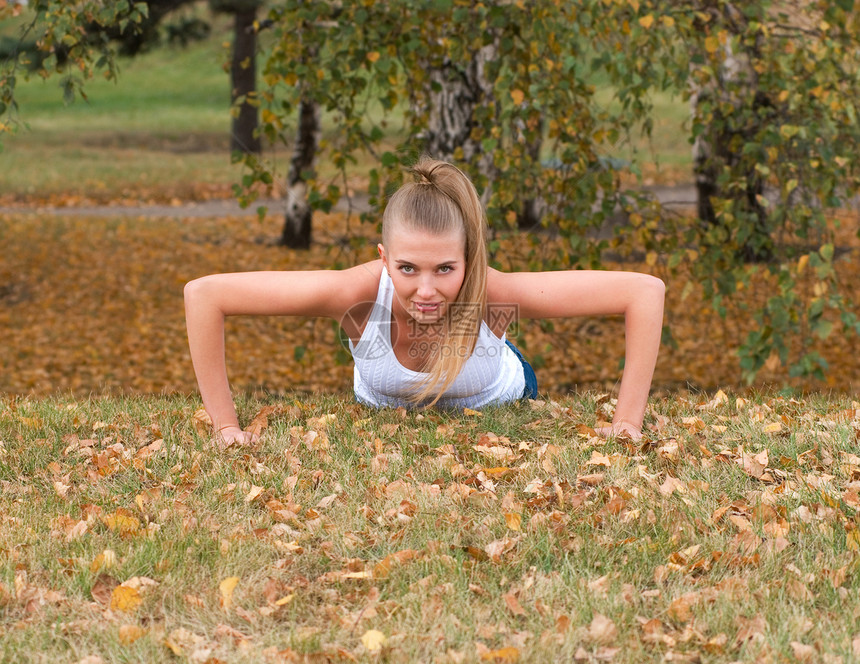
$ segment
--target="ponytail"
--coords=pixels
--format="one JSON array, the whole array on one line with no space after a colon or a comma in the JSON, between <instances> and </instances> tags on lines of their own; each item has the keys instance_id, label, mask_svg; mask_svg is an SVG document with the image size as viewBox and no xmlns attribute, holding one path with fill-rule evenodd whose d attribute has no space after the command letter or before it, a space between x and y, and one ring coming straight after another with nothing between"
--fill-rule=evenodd
<instances>
[{"instance_id":1,"label":"ponytail","mask_svg":"<svg viewBox=\"0 0 860 664\"><path fill-rule=\"evenodd\" d=\"M403 224L406 228L437 234L463 230L465 237L465 278L453 306L446 307L446 319L438 355L431 359L425 371L429 374L409 399L420 404L433 396L428 405L433 405L454 381L473 352L487 305L487 292L486 216L475 188L471 181L461 170L449 163L424 157L412 169L417 181L403 185L391 198L383 215L383 243L387 245L394 223Z\"/></svg>"}]
</instances>

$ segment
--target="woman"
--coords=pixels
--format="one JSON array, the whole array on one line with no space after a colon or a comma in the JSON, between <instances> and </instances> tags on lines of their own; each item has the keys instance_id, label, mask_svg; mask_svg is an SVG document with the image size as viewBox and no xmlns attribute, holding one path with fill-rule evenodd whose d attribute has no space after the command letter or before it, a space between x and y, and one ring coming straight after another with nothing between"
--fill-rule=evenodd
<instances>
[{"instance_id":1,"label":"woman","mask_svg":"<svg viewBox=\"0 0 860 664\"><path fill-rule=\"evenodd\" d=\"M614 314L625 314L626 358L613 423L599 431L602 435L626 434L639 439L661 335L664 292L663 281L645 274L603 271L566 271L535 273L504 273L487 267L486 218L470 179L452 164L424 158L413 168L418 181L406 184L393 195L384 212L380 259L345 270L262 272L213 275L189 282L185 288L186 316L192 360L205 407L224 443L249 444L255 437L240 428L227 377L224 346L224 316L235 315L327 316L339 321L348 336L355 361L354 384L356 399L371 406L430 405L477 408L537 396L533 370L504 336L507 328L517 316L531 319Z\"/></svg>"}]
</instances>

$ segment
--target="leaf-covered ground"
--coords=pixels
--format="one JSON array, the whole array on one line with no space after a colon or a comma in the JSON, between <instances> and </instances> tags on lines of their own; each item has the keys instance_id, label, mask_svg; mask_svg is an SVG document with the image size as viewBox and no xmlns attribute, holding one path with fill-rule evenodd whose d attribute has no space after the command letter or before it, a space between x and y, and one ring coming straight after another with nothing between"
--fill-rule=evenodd
<instances>
[{"instance_id":1,"label":"leaf-covered ground","mask_svg":"<svg viewBox=\"0 0 860 664\"><path fill-rule=\"evenodd\" d=\"M54 393L191 393L196 391L185 339L182 287L190 279L213 272L250 270L326 268L336 264L345 266L376 257L373 239L356 248L340 241L348 229L355 242L360 222L335 215L318 220L317 245L309 252L290 252L274 245L280 225L274 214L263 225L254 218L189 219L82 218L24 214L0 217L0 235L4 244L0 260L0 328L4 342L0 365L0 392L39 395ZM332 321L245 317L228 321L228 361L234 387L241 392L346 391L351 387L351 364ZM666 320L677 346L663 345L655 376L656 388L714 389L739 385L740 373L734 350L754 324L747 313L735 308L722 320L699 299L696 288L684 299L685 281L643 264L625 263L609 267L655 272L668 281ZM612 389L619 376L624 342L622 320L597 318L522 324L518 342L536 367L542 393L559 394L578 387ZM855 339L845 339L837 329L819 349L833 366L826 383L791 381L776 361L761 374L761 384L790 384L807 389L856 390L860 369ZM523 267L530 246L527 238L506 243L498 255L503 270ZM860 283L857 257L847 253L837 264L845 283ZM744 295L747 302L767 297L767 284L763 279ZM552 251L550 242L541 240L541 250Z\"/></svg>"},{"instance_id":2,"label":"leaf-covered ground","mask_svg":"<svg viewBox=\"0 0 860 664\"><path fill-rule=\"evenodd\" d=\"M92 664L111 662L549 662L818 662L847 664L860 658L860 616L857 611L860 495L860 404L845 398L738 397L720 392L694 401L676 396L652 401L643 442L596 439L591 427L612 415L612 400L594 394L467 413L374 411L337 397L242 399L241 416L263 435L255 447L223 449L210 440L197 400L182 397L0 399L0 661Z\"/></svg>"}]
</instances>

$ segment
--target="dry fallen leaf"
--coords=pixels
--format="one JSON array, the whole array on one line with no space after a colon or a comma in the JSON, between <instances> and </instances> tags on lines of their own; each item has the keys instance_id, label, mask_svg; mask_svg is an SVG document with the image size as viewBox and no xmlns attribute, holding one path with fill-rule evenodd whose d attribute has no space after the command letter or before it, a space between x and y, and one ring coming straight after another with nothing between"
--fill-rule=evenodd
<instances>
[{"instance_id":1,"label":"dry fallen leaf","mask_svg":"<svg viewBox=\"0 0 860 664\"><path fill-rule=\"evenodd\" d=\"M495 562L500 562L501 556L513 549L520 540L519 536L514 538L505 537L503 539L492 542L485 547L485 550L488 556Z\"/></svg>"},{"instance_id":2,"label":"dry fallen leaf","mask_svg":"<svg viewBox=\"0 0 860 664\"><path fill-rule=\"evenodd\" d=\"M165 640L165 644L176 656L188 656L205 641L204 637L184 628L179 628L172 631Z\"/></svg>"},{"instance_id":3,"label":"dry fallen leaf","mask_svg":"<svg viewBox=\"0 0 860 664\"><path fill-rule=\"evenodd\" d=\"M385 644L386 644L387 640L386 636L382 632L372 629L367 631L362 635L361 640L362 643L367 650L371 652L376 652L382 649Z\"/></svg>"},{"instance_id":4,"label":"dry fallen leaf","mask_svg":"<svg viewBox=\"0 0 860 664\"><path fill-rule=\"evenodd\" d=\"M100 573L95 579L91 591L91 595L95 601L105 606L110 605L113 590L119 585L119 581L113 577L104 573Z\"/></svg>"},{"instance_id":5,"label":"dry fallen leaf","mask_svg":"<svg viewBox=\"0 0 860 664\"><path fill-rule=\"evenodd\" d=\"M55 481L53 484L55 491L59 497L63 499L67 499L69 490L70 490L71 486L60 481Z\"/></svg>"},{"instance_id":6,"label":"dry fallen leaf","mask_svg":"<svg viewBox=\"0 0 860 664\"><path fill-rule=\"evenodd\" d=\"M682 481L676 478L669 476L667 476L666 480L659 488L660 493L665 496L668 496L677 491L679 493L686 493L686 484Z\"/></svg>"},{"instance_id":7,"label":"dry fallen leaf","mask_svg":"<svg viewBox=\"0 0 860 664\"><path fill-rule=\"evenodd\" d=\"M527 615L525 611L514 594L512 593L505 593L503 598L508 609L514 616L523 616Z\"/></svg>"},{"instance_id":8,"label":"dry fallen leaf","mask_svg":"<svg viewBox=\"0 0 860 664\"><path fill-rule=\"evenodd\" d=\"M742 466L745 473L759 480L762 476L769 460L768 455L768 450L764 449L759 453L755 455L743 453L741 457Z\"/></svg>"},{"instance_id":9,"label":"dry fallen leaf","mask_svg":"<svg viewBox=\"0 0 860 664\"><path fill-rule=\"evenodd\" d=\"M504 514L505 521L508 528L515 531L521 531L522 516L520 513L506 512Z\"/></svg>"},{"instance_id":10,"label":"dry fallen leaf","mask_svg":"<svg viewBox=\"0 0 860 664\"><path fill-rule=\"evenodd\" d=\"M603 614L597 613L593 617L588 630L589 639L597 643L607 644L617 640L618 632L614 622Z\"/></svg>"},{"instance_id":11,"label":"dry fallen leaf","mask_svg":"<svg viewBox=\"0 0 860 664\"><path fill-rule=\"evenodd\" d=\"M232 595L239 581L239 577L232 576L224 579L220 582L219 587L221 595L220 600L220 606L225 612L230 610L232 603Z\"/></svg>"},{"instance_id":12,"label":"dry fallen leaf","mask_svg":"<svg viewBox=\"0 0 860 664\"><path fill-rule=\"evenodd\" d=\"M123 536L133 535L139 532L140 528L140 521L128 510L124 508L120 508L111 514L102 517L102 521L109 530L117 532Z\"/></svg>"},{"instance_id":13,"label":"dry fallen leaf","mask_svg":"<svg viewBox=\"0 0 860 664\"><path fill-rule=\"evenodd\" d=\"M121 585L112 590L110 605L111 610L129 613L133 612L143 602L140 593L137 588Z\"/></svg>"},{"instance_id":14,"label":"dry fallen leaf","mask_svg":"<svg viewBox=\"0 0 860 664\"><path fill-rule=\"evenodd\" d=\"M510 663L519 662L520 650L514 647L510 646L507 647L482 653L480 656L481 661L493 662Z\"/></svg>"},{"instance_id":15,"label":"dry fallen leaf","mask_svg":"<svg viewBox=\"0 0 860 664\"><path fill-rule=\"evenodd\" d=\"M193 413L192 420L193 424L196 431L201 437L205 437L211 435L213 423L208 413L203 407Z\"/></svg>"},{"instance_id":16,"label":"dry fallen leaf","mask_svg":"<svg viewBox=\"0 0 860 664\"><path fill-rule=\"evenodd\" d=\"M814 662L818 661L818 658L816 650L813 646L805 644L795 641L791 641L789 644L796 659L801 662Z\"/></svg>"},{"instance_id":17,"label":"dry fallen leaf","mask_svg":"<svg viewBox=\"0 0 860 664\"><path fill-rule=\"evenodd\" d=\"M136 625L130 624L120 626L118 635L119 641L124 645L129 645L137 640L146 634L147 630L144 629Z\"/></svg>"}]
</instances>

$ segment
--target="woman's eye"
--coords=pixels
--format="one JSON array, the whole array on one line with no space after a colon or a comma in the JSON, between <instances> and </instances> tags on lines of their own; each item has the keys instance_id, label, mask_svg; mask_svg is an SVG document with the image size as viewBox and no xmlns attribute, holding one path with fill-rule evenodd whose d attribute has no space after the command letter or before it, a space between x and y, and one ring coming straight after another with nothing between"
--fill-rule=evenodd
<instances>
[{"instance_id":1,"label":"woman's eye","mask_svg":"<svg viewBox=\"0 0 860 664\"><path fill-rule=\"evenodd\" d=\"M440 268L440 272L444 273L448 273L452 271L454 267L450 266L443 266Z\"/></svg>"},{"instance_id":2,"label":"woman's eye","mask_svg":"<svg viewBox=\"0 0 860 664\"><path fill-rule=\"evenodd\" d=\"M406 274L410 274L413 272L413 268L410 266L403 265L405 266L401 266L400 270L404 273Z\"/></svg>"}]
</instances>

